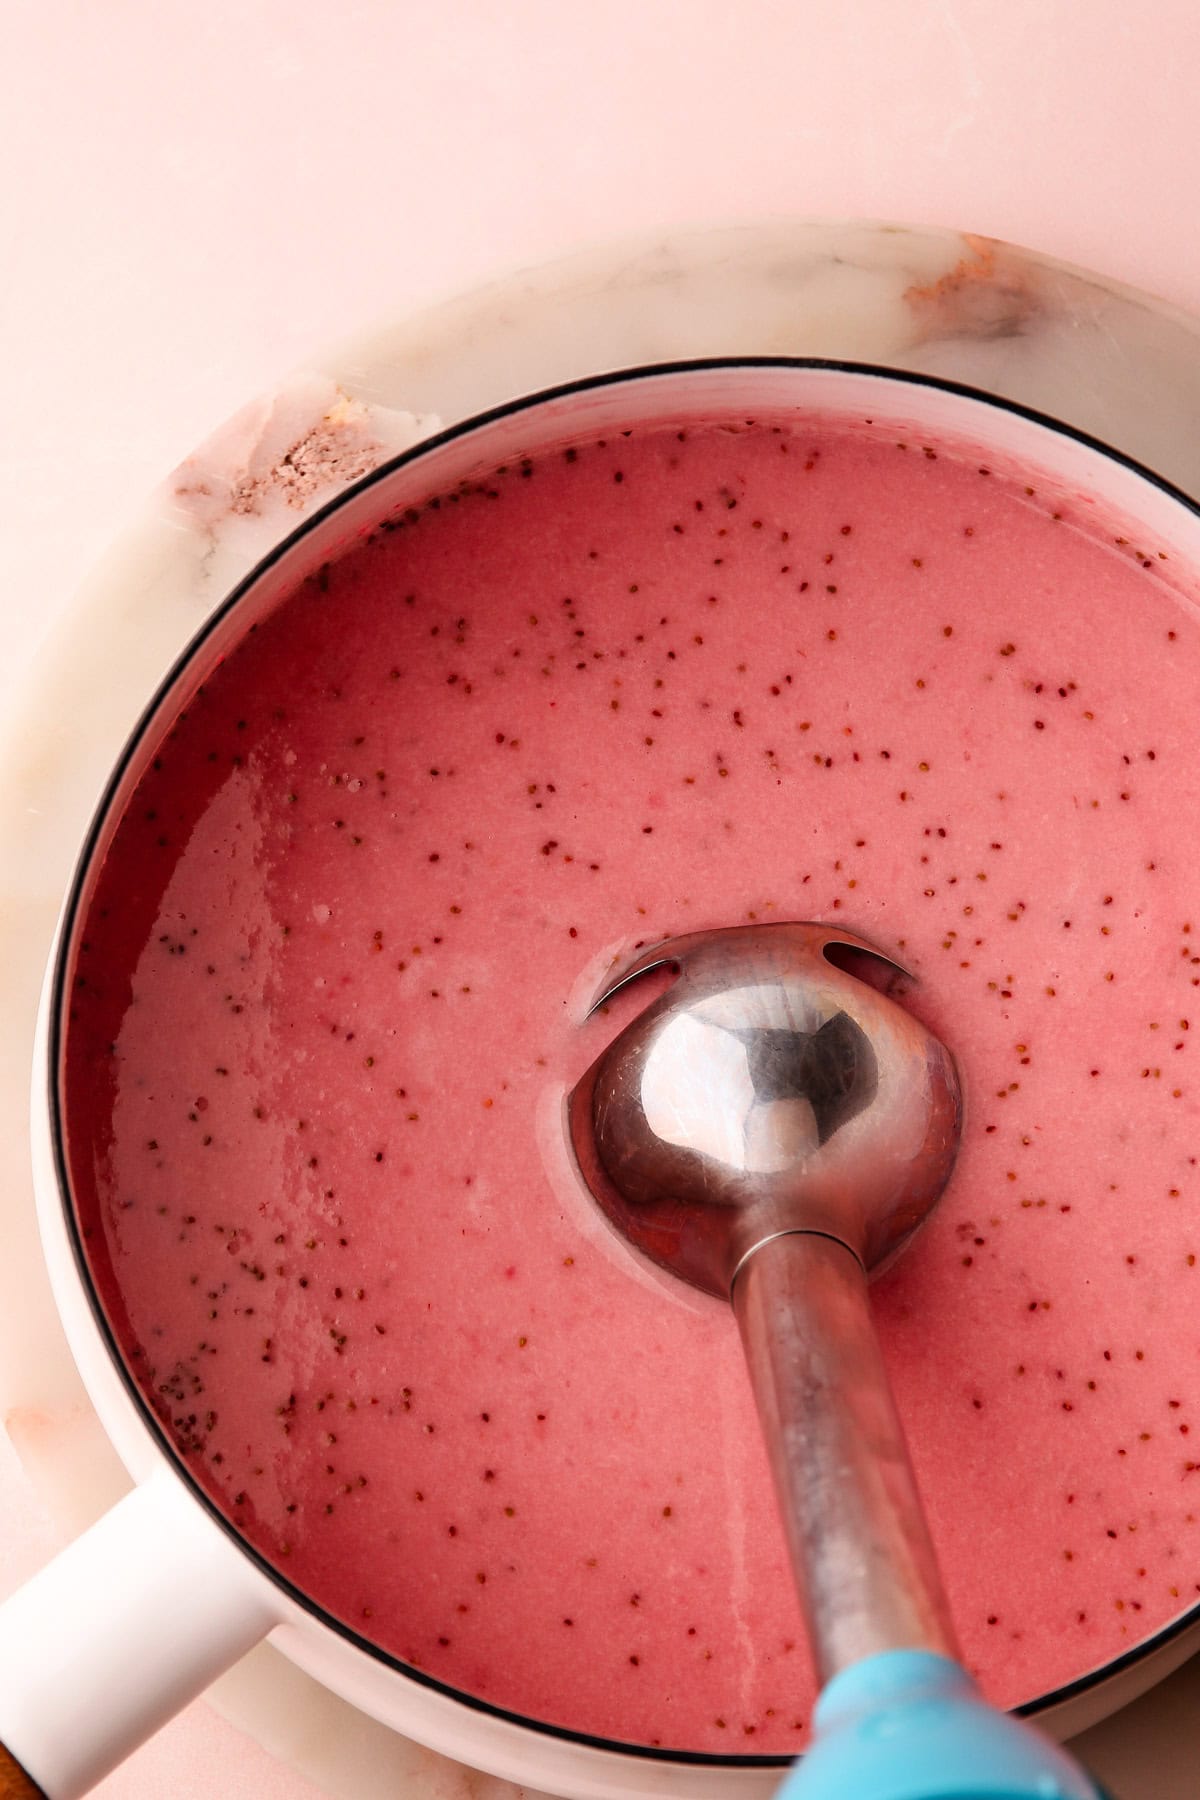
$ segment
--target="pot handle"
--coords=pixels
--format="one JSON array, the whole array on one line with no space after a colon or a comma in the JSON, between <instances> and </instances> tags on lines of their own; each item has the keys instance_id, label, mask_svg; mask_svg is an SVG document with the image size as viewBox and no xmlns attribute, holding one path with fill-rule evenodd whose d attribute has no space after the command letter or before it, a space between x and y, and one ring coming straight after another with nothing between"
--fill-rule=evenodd
<instances>
[{"instance_id":1,"label":"pot handle","mask_svg":"<svg viewBox=\"0 0 1200 1800\"><path fill-rule=\"evenodd\" d=\"M269 1584L170 1471L163 1467L135 1489L0 1607L0 1800L77 1800L280 1622Z\"/></svg>"}]
</instances>

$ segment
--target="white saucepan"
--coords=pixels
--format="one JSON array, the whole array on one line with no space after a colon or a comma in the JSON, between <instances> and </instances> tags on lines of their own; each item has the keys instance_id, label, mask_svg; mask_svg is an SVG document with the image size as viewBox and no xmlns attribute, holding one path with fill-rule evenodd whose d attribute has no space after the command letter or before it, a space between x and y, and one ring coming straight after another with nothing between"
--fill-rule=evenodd
<instances>
[{"instance_id":1,"label":"white saucepan","mask_svg":"<svg viewBox=\"0 0 1200 1800\"><path fill-rule=\"evenodd\" d=\"M782 1763L773 1758L683 1756L599 1741L500 1712L400 1665L310 1602L243 1542L194 1481L126 1369L90 1282L64 1172L59 1056L64 990L83 904L112 827L162 729L227 645L305 577L395 513L490 467L577 436L641 424L768 411L875 420L921 441L966 444L998 466L1026 467L1173 556L1179 569L1200 572L1200 511L1185 496L1105 447L1019 407L942 382L859 366L776 359L679 365L604 377L520 400L442 434L380 468L304 524L223 601L148 706L107 786L66 898L41 1006L33 1103L35 1175L45 1255L67 1335L97 1412L137 1484L129 1496L0 1609L0 1738L15 1765L7 1792L68 1800L83 1793L245 1651L266 1636L311 1675L391 1727L466 1762L535 1788L587 1800L674 1795L706 1800L764 1797L778 1781ZM1056 1735L1076 1732L1144 1691L1200 1646L1199 1606L1112 1662L1029 1706Z\"/></svg>"}]
</instances>

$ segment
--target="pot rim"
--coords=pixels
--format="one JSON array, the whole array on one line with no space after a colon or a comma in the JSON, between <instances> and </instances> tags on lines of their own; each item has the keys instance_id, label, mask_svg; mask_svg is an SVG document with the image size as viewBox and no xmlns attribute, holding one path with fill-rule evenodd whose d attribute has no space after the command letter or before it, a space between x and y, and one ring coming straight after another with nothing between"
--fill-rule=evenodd
<instances>
[{"instance_id":1,"label":"pot rim","mask_svg":"<svg viewBox=\"0 0 1200 1800\"><path fill-rule=\"evenodd\" d=\"M73 866L42 1002L48 1013L46 1081L52 1159L62 1224L90 1320L141 1428L187 1491L263 1578L307 1618L390 1672L497 1722L589 1750L660 1764L734 1771L784 1769L794 1760L788 1755L729 1755L643 1745L584 1732L508 1710L445 1682L387 1652L313 1600L241 1534L189 1468L146 1399L122 1353L99 1296L85 1253L67 1165L62 1067L66 983L87 886L122 785L164 705L210 639L279 563L355 500L441 449L552 403L657 379L737 371L825 372L953 396L991 412L1022 420L1054 438L1066 440L1139 480L1200 521L1200 504L1175 484L1103 440L1035 408L953 379L851 359L778 355L730 355L632 365L522 394L442 429L384 461L321 505L276 543L214 607L160 680L133 726L105 782ZM1025 1718L1051 1713L1113 1681L1200 1627L1199 1601L1135 1645L1070 1682L1011 1709Z\"/></svg>"}]
</instances>

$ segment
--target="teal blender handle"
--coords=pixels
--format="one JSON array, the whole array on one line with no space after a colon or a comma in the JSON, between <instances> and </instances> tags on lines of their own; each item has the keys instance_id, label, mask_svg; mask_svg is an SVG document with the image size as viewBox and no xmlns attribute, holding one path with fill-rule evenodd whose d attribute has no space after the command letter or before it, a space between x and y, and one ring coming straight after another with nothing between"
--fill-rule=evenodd
<instances>
[{"instance_id":1,"label":"teal blender handle","mask_svg":"<svg viewBox=\"0 0 1200 1800\"><path fill-rule=\"evenodd\" d=\"M1100 1791L1068 1754L1031 1726L990 1706L960 1662L936 1559L871 1318L864 1266L844 1242L808 1230L777 1236L756 1248L737 1271L732 1296L772 1466L804 1617L823 1691L815 1709L813 1743L780 1788L779 1800L1101 1800Z\"/></svg>"},{"instance_id":2,"label":"teal blender handle","mask_svg":"<svg viewBox=\"0 0 1200 1800\"><path fill-rule=\"evenodd\" d=\"M843 1670L825 1688L815 1710L813 1743L778 1790L777 1800L1104 1800L1101 1791L1068 1754L1032 1726L989 1705L962 1666L945 1656L916 1650L893 1650L874 1655Z\"/></svg>"}]
</instances>

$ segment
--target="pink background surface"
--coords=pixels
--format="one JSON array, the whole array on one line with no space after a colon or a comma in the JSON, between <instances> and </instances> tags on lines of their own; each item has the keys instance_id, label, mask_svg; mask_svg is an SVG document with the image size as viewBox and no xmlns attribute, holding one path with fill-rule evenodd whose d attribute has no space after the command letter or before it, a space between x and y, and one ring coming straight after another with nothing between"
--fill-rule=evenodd
<instances>
[{"instance_id":1,"label":"pink background surface","mask_svg":"<svg viewBox=\"0 0 1200 1800\"><path fill-rule=\"evenodd\" d=\"M1200 14L1191 0L832 0L592 0L452 0L433 8L402 0L210 0L202 7L161 0L7 0L0 68L1 341L6 350L0 522L5 560L0 707L15 690L46 624L145 493L221 419L318 345L506 269L629 231L786 215L868 216L941 224L1006 237L1103 270L1200 310L1194 198L1200 184ZM198 1706L99 1790L111 1800L177 1795L299 1800L314 1790ZM0 1590L6 1591L50 1553L55 1535L0 1435Z\"/></svg>"}]
</instances>

